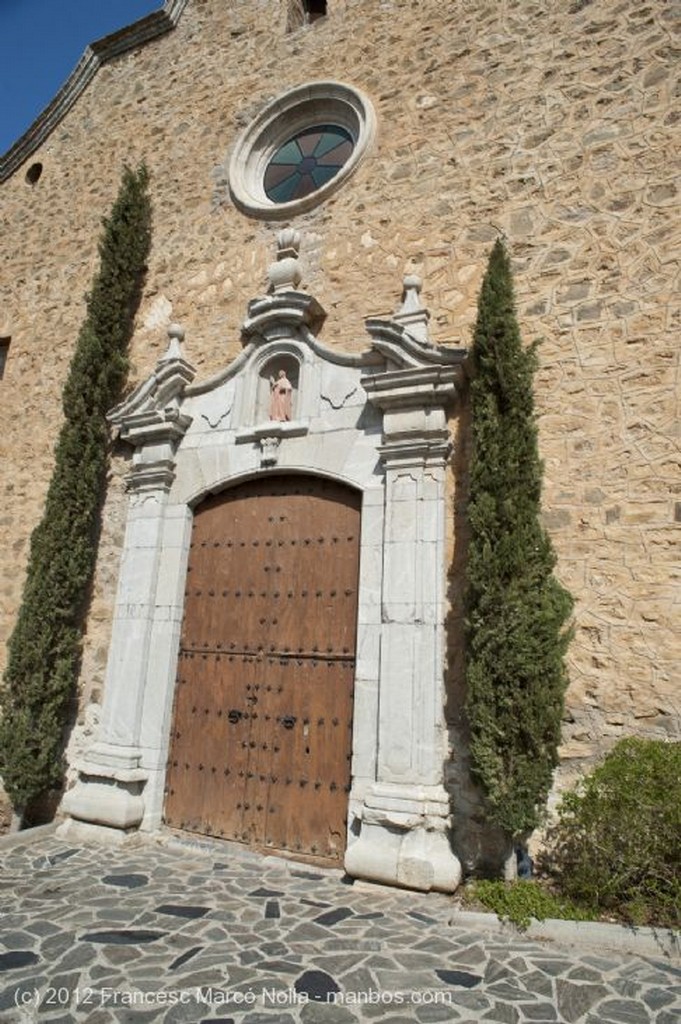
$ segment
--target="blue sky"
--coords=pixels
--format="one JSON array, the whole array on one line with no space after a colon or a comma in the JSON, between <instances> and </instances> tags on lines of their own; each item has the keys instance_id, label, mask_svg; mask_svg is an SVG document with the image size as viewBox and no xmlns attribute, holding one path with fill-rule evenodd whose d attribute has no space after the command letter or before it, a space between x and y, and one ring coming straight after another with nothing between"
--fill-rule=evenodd
<instances>
[{"instance_id":1,"label":"blue sky","mask_svg":"<svg viewBox=\"0 0 681 1024\"><path fill-rule=\"evenodd\" d=\"M88 43L119 29L163 6L163 0L0 0L0 153L6 152L50 101L76 65Z\"/></svg>"}]
</instances>

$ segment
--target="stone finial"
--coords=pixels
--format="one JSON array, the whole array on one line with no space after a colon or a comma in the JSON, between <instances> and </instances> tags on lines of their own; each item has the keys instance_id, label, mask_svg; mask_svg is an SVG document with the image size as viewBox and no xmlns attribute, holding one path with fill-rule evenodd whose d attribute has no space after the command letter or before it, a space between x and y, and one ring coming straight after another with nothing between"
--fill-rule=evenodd
<instances>
[{"instance_id":1,"label":"stone finial","mask_svg":"<svg viewBox=\"0 0 681 1024\"><path fill-rule=\"evenodd\" d=\"M268 268L268 276L270 284L270 290L275 293L292 290L296 290L302 278L298 260L298 256L300 244L300 234L296 229L287 228L278 233L277 240L277 260Z\"/></svg>"},{"instance_id":2,"label":"stone finial","mask_svg":"<svg viewBox=\"0 0 681 1024\"><path fill-rule=\"evenodd\" d=\"M428 322L430 318L430 312L421 304L420 295L422 287L422 279L414 274L407 274L403 279L403 287L402 304L393 317L395 321L403 325L410 335L423 344L429 345L430 341L428 329Z\"/></svg>"},{"instance_id":3,"label":"stone finial","mask_svg":"<svg viewBox=\"0 0 681 1024\"><path fill-rule=\"evenodd\" d=\"M178 323L172 323L167 327L168 342L168 346L166 351L158 362L164 362L182 358L181 344L184 340L185 334L185 330Z\"/></svg>"}]
</instances>

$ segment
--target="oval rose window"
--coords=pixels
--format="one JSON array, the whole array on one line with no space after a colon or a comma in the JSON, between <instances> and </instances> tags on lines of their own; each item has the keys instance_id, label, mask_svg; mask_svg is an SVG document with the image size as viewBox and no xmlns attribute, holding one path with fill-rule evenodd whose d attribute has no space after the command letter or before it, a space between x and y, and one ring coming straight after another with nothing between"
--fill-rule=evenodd
<instances>
[{"instance_id":1,"label":"oval rose window","mask_svg":"<svg viewBox=\"0 0 681 1024\"><path fill-rule=\"evenodd\" d=\"M374 137L376 125L372 104L365 95L353 87L335 81L318 81L299 86L270 101L248 125L232 151L229 168L230 193L235 204L242 212L255 217L284 219L310 210L333 194L353 173L367 152Z\"/></svg>"}]
</instances>

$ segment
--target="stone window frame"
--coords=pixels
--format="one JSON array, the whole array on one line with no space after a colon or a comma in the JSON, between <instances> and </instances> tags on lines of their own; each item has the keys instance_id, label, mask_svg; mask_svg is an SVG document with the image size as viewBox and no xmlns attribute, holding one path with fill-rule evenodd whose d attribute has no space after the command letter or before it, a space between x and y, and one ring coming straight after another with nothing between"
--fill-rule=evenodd
<instances>
[{"instance_id":1,"label":"stone window frame","mask_svg":"<svg viewBox=\"0 0 681 1024\"><path fill-rule=\"evenodd\" d=\"M356 169L367 153L376 135L376 116L370 100L363 92L346 84L330 80L311 82L292 89L267 104L251 122L236 142L229 165L229 185L233 203L245 214L262 219L286 219L309 210L318 205L339 189ZM303 128L323 123L336 124L350 132L356 142L352 154L333 179L304 197L283 203L275 203L266 196L264 189L264 176L267 165L278 148Z\"/></svg>"}]
</instances>

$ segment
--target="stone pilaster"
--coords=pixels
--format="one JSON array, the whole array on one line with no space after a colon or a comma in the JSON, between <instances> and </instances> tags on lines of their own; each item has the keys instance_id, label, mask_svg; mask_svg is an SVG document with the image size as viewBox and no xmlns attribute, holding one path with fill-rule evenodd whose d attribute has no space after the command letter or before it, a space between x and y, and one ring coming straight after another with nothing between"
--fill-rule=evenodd
<instances>
[{"instance_id":1,"label":"stone pilaster","mask_svg":"<svg viewBox=\"0 0 681 1024\"><path fill-rule=\"evenodd\" d=\"M62 808L72 819L123 831L139 826L145 812L144 789L149 773L142 765L142 734L148 676L153 675L150 653L153 641L161 558L164 545L168 493L174 477L175 453L191 419L180 412L181 395L195 373L182 357L179 346L183 333L179 327L169 328L170 346L151 377L108 417L123 439L136 448L128 484L131 494L118 587L98 738L79 766L79 781L64 797Z\"/></svg>"},{"instance_id":2,"label":"stone pilaster","mask_svg":"<svg viewBox=\"0 0 681 1024\"><path fill-rule=\"evenodd\" d=\"M449 801L443 785L443 765L447 755L444 709L443 652L445 548L445 474L450 445L444 406L455 396L456 367L437 365L390 371L365 377L362 382L370 401L383 410L383 444L379 450L385 474L384 563L381 609L381 645L377 766L376 780L364 796L360 836L346 854L346 870L354 875L423 890L454 891L462 874L449 842Z\"/></svg>"}]
</instances>

